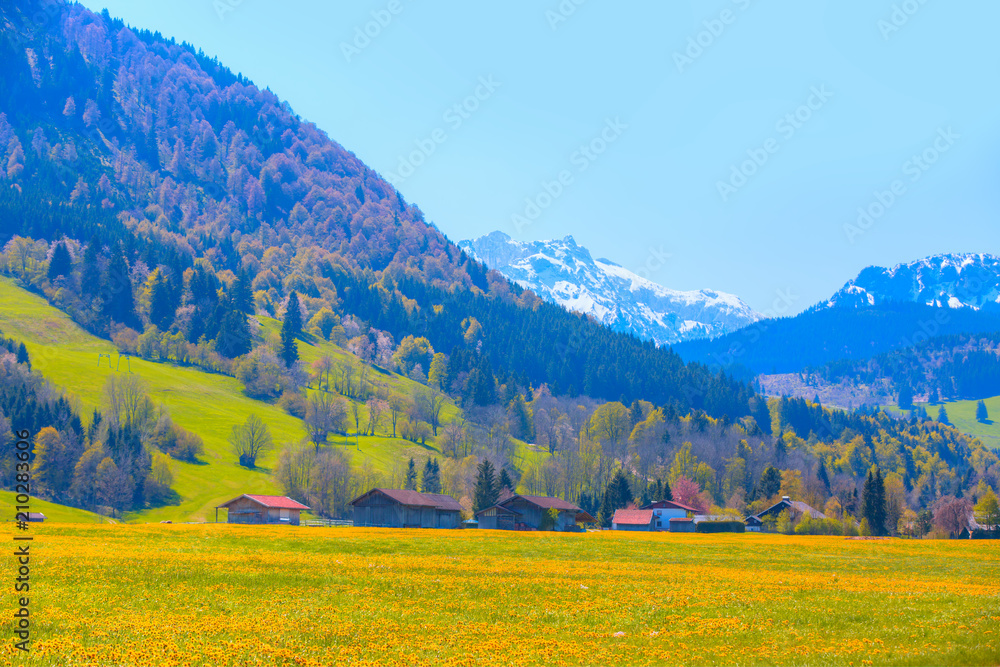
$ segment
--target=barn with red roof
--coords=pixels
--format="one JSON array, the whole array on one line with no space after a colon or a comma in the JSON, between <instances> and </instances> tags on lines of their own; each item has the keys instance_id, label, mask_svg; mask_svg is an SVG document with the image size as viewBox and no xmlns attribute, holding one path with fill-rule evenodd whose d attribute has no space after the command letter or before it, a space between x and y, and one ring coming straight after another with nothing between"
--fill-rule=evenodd
<instances>
[{"instance_id":1,"label":"barn with red roof","mask_svg":"<svg viewBox=\"0 0 1000 667\"><path fill-rule=\"evenodd\" d=\"M277 524L300 525L300 512L311 508L286 496L244 494L218 506L216 510L216 521L218 521L218 509L227 509L227 522L245 524Z\"/></svg>"},{"instance_id":2,"label":"barn with red roof","mask_svg":"<svg viewBox=\"0 0 1000 667\"><path fill-rule=\"evenodd\" d=\"M633 509L620 509L616 510L612 522L612 529L626 531L652 531L657 529L654 526L654 513L652 509Z\"/></svg>"}]
</instances>

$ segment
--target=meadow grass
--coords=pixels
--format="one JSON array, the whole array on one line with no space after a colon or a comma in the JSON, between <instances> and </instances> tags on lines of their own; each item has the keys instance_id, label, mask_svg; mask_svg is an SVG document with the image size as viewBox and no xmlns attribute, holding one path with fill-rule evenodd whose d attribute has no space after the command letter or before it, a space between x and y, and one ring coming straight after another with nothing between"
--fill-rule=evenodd
<instances>
[{"instance_id":1,"label":"meadow grass","mask_svg":"<svg viewBox=\"0 0 1000 667\"><path fill-rule=\"evenodd\" d=\"M30 512L39 512L45 515L46 521L58 523L108 523L113 521L99 514L50 502L33 497L30 498ZM5 514L2 519L13 520L15 515L15 492L7 490L0 490L0 506L4 507ZM32 524L32 530L35 526L41 524Z\"/></svg>"},{"instance_id":2,"label":"meadow grass","mask_svg":"<svg viewBox=\"0 0 1000 667\"><path fill-rule=\"evenodd\" d=\"M217 505L243 493L280 493L271 474L282 448L305 438L304 421L285 412L279 405L247 397L237 379L170 362L150 361L132 357L127 366L148 383L152 400L166 408L174 422L204 438L205 452L198 464L172 460L171 466L176 479L173 486L180 499L176 504L125 514L126 521L213 521ZM119 367L118 353L111 342L91 335L41 297L18 286L14 279L0 276L0 333L24 341L34 368L56 386L64 390L80 410L86 424L93 410L100 408L104 383ZM399 462L414 456L419 460L439 453L432 439L424 446L380 434L376 436L329 437L330 446L343 448L357 467L368 458L374 470L388 477ZM250 413L256 413L270 428L276 447L259 459L256 470L240 466L227 441L233 426L244 421ZM300 355L306 364L326 354L361 364L348 353L325 341L299 342ZM392 392L411 394L418 384L397 374L372 370ZM460 417L460 410L449 400L441 415L445 422ZM277 329L278 322L264 319L264 331ZM99 355L111 354L111 364ZM127 363L122 359L120 369L124 373Z\"/></svg>"},{"instance_id":3,"label":"meadow grass","mask_svg":"<svg viewBox=\"0 0 1000 667\"><path fill-rule=\"evenodd\" d=\"M988 447L1000 451L1000 396L984 399L991 419L987 424L976 421L976 408L979 400L947 402L943 403L948 415L949 421L962 432L978 438ZM928 414L932 419L936 419L941 404L935 405L920 402L918 405L926 409ZM901 411L895 406L890 406L885 409L894 414L908 414L908 411Z\"/></svg>"},{"instance_id":4,"label":"meadow grass","mask_svg":"<svg viewBox=\"0 0 1000 667\"><path fill-rule=\"evenodd\" d=\"M994 543L983 541L866 541L804 536L599 533L575 534L210 525L41 525L34 532L32 584L33 653L17 656L9 641L1 649L4 663L29 664L287 665L382 664L478 665L729 665L975 665L996 664L1000 615L1000 555Z\"/></svg>"}]
</instances>

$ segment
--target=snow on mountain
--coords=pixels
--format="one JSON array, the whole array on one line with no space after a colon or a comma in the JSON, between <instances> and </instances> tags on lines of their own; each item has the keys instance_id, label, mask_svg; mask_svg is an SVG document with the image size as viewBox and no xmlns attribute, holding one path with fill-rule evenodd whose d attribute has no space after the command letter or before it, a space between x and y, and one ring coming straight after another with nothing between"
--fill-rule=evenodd
<instances>
[{"instance_id":1,"label":"snow on mountain","mask_svg":"<svg viewBox=\"0 0 1000 667\"><path fill-rule=\"evenodd\" d=\"M501 232L494 232L473 240L461 241L458 245L470 254L525 288L530 289L543 298L571 310L591 315L613 329L628 332L661 345L701 338L713 338L736 330L763 318L735 295L708 290L686 292L669 289L642 277L605 258L593 259L588 250L576 244L572 236L556 240L522 243Z\"/></svg>"},{"instance_id":2,"label":"snow on mountain","mask_svg":"<svg viewBox=\"0 0 1000 667\"><path fill-rule=\"evenodd\" d=\"M820 307L841 307L856 308L874 306L887 302L912 302L934 306L956 308L968 307L978 310L988 306L1000 304L1000 257L988 254L942 254L888 268L870 266L861 271L857 277L849 282L827 302L820 304Z\"/></svg>"}]
</instances>

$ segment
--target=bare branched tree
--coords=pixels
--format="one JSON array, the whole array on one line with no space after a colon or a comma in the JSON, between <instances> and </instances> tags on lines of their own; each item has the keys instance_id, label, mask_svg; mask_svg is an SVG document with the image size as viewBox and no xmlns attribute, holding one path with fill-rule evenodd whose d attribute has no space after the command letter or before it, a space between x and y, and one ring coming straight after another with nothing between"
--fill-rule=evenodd
<instances>
[{"instance_id":1,"label":"bare branched tree","mask_svg":"<svg viewBox=\"0 0 1000 667\"><path fill-rule=\"evenodd\" d=\"M251 468L255 467L258 456L273 446L273 441L268 426L255 414L250 414L244 424L234 426L229 438L230 445L239 458L240 464Z\"/></svg>"}]
</instances>

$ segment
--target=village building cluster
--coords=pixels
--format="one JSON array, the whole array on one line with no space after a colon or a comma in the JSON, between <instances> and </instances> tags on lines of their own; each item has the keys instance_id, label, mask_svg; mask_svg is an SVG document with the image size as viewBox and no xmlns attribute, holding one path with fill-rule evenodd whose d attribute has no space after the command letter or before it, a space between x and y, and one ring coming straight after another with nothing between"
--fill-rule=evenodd
<instances>
[{"instance_id":1,"label":"village building cluster","mask_svg":"<svg viewBox=\"0 0 1000 667\"><path fill-rule=\"evenodd\" d=\"M555 497L512 494L475 513L472 519L462 521L463 506L453 496L407 490L374 488L351 501L353 525L358 527L433 528L443 529L470 528L508 530L550 530L564 532L582 532L588 524L595 524L597 519L573 503ZM695 532L702 521L736 523L749 532L768 528L783 511L794 519L805 516L820 520L826 518L824 514L804 503L785 496L781 501L757 514L749 516L742 522L734 522L729 518L703 514L696 508L670 500L655 501L641 507L616 510L611 523L611 530L657 532ZM227 510L227 523L300 525L300 512L310 510L306 505L284 496L245 494L216 507L216 521L219 509Z\"/></svg>"}]
</instances>

